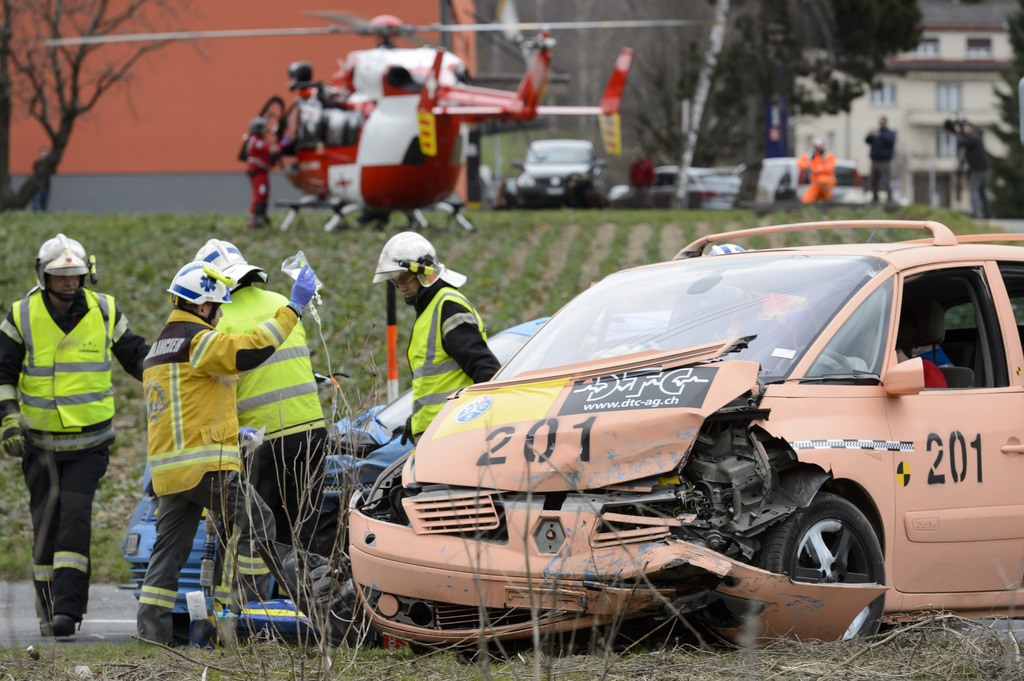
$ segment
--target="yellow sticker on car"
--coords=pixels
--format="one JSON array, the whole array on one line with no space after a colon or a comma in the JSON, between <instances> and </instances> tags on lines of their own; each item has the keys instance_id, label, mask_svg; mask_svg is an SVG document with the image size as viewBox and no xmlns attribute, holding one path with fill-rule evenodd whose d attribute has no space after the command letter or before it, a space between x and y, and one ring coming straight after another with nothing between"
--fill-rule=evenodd
<instances>
[{"instance_id":1,"label":"yellow sticker on car","mask_svg":"<svg viewBox=\"0 0 1024 681\"><path fill-rule=\"evenodd\" d=\"M897 482L900 487L905 487L909 484L910 478L910 468L907 462L903 461L898 464L897 471Z\"/></svg>"},{"instance_id":2,"label":"yellow sticker on car","mask_svg":"<svg viewBox=\"0 0 1024 681\"><path fill-rule=\"evenodd\" d=\"M440 426L433 436L440 437L481 428L523 421L535 421L545 418L567 383L567 379L562 378L554 380L510 386L482 392L466 392L453 409L448 412Z\"/></svg>"}]
</instances>

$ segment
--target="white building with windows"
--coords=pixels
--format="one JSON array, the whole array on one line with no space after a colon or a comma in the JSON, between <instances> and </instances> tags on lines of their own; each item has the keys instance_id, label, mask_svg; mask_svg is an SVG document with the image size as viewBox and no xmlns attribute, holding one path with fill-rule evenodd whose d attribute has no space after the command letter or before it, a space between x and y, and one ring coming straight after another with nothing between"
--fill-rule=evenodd
<instances>
[{"instance_id":1,"label":"white building with windows","mask_svg":"<svg viewBox=\"0 0 1024 681\"><path fill-rule=\"evenodd\" d=\"M966 176L958 193L956 185L957 154L955 136L945 131L944 121L958 116L985 130L985 146L991 157L1004 154L1003 144L989 130L1002 121L994 88L1005 88L1000 74L1009 70L1013 56L1005 19L1019 8L1018 2L990 2L982 4L961 4L947 0L920 0L924 28L917 49L890 59L869 94L853 102L850 112L833 116L793 118L793 137L797 156L810 148L812 139L820 137L837 156L854 160L868 190L870 169L869 148L864 139L883 115L897 135L896 155L893 167L894 192L900 199L966 211L969 205Z\"/></svg>"}]
</instances>

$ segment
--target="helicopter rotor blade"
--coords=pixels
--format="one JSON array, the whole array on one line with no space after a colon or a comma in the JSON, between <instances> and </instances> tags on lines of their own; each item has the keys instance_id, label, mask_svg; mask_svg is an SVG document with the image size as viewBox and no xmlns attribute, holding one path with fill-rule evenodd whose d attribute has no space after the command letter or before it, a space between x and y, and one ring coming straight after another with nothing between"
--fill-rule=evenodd
<instances>
[{"instance_id":1,"label":"helicopter rotor blade","mask_svg":"<svg viewBox=\"0 0 1024 681\"><path fill-rule=\"evenodd\" d=\"M353 21L352 25L345 26L336 24L324 27L216 30L154 33L118 34L58 38L42 41L46 46L67 46L138 42L151 42L221 38L290 36L340 34L378 35L379 31L363 21L337 12L320 12L314 14L344 22ZM417 40L412 35L417 32L476 32L543 31L554 29L585 29L659 27L701 25L709 22L692 20L616 20L608 21L548 22L469 24L433 24L422 26L402 25L387 33Z\"/></svg>"},{"instance_id":2,"label":"helicopter rotor blade","mask_svg":"<svg viewBox=\"0 0 1024 681\"><path fill-rule=\"evenodd\" d=\"M351 13L339 10L331 11L306 11L302 13L305 15L320 18L338 24L346 25L357 29L369 27L370 23L367 19Z\"/></svg>"},{"instance_id":3,"label":"helicopter rotor blade","mask_svg":"<svg viewBox=\"0 0 1024 681\"><path fill-rule=\"evenodd\" d=\"M486 24L433 24L414 27L416 31L458 32L478 32L518 30L523 31L547 31L553 29L586 29L662 27L707 25L711 22L700 20L610 20L604 21L544 22L523 22L511 24L492 23Z\"/></svg>"},{"instance_id":4,"label":"helicopter rotor blade","mask_svg":"<svg viewBox=\"0 0 1024 681\"><path fill-rule=\"evenodd\" d=\"M139 42L149 42L187 40L211 38L290 36L357 33L347 26L332 25L326 27L300 28L250 29L194 31L155 33L115 34L63 38L46 40L42 42L49 46L65 46Z\"/></svg>"},{"instance_id":5,"label":"helicopter rotor blade","mask_svg":"<svg viewBox=\"0 0 1024 681\"><path fill-rule=\"evenodd\" d=\"M359 16L343 11L309 11L304 14L351 27L354 33L365 36L389 37L393 36L403 38L414 44L422 46L429 45L429 41L416 36L417 28L410 24L402 24L398 26L375 26L369 21Z\"/></svg>"}]
</instances>

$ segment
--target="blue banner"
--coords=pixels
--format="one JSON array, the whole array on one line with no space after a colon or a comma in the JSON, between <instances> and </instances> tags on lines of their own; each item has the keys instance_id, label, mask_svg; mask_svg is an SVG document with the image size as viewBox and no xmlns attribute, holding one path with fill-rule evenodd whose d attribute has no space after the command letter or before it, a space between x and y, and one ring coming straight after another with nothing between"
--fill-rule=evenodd
<instances>
[{"instance_id":1,"label":"blue banner","mask_svg":"<svg viewBox=\"0 0 1024 681\"><path fill-rule=\"evenodd\" d=\"M766 103L765 118L765 158L785 157L790 155L788 139L788 112L785 98L777 97Z\"/></svg>"}]
</instances>

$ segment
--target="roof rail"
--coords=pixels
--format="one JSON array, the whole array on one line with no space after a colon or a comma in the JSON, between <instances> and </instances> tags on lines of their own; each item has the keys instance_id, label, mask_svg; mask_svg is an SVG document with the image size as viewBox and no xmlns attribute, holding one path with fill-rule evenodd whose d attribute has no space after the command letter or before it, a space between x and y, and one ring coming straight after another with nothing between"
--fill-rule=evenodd
<instances>
[{"instance_id":1,"label":"roof rail","mask_svg":"<svg viewBox=\"0 0 1024 681\"><path fill-rule=\"evenodd\" d=\"M932 235L930 242L937 246L953 246L967 239L963 236L959 242L958 237L944 224L934 221L914 221L838 220L788 224L753 228L707 235L695 240L676 254L674 260L696 257L701 255L707 245L718 242L729 241L740 238L805 231L845 229L917 229L930 231ZM920 240L922 244L928 240Z\"/></svg>"},{"instance_id":2,"label":"roof rail","mask_svg":"<svg viewBox=\"0 0 1024 681\"><path fill-rule=\"evenodd\" d=\"M959 235L956 236L957 242L961 244L970 243L982 243L999 242L1024 241L1024 233L975 233L977 234Z\"/></svg>"}]
</instances>

